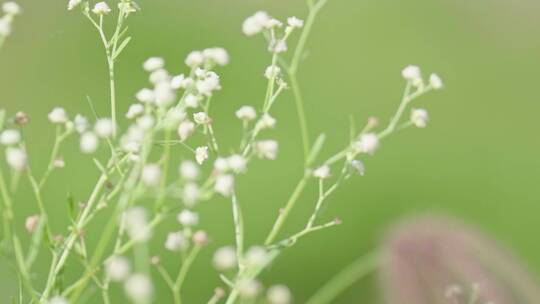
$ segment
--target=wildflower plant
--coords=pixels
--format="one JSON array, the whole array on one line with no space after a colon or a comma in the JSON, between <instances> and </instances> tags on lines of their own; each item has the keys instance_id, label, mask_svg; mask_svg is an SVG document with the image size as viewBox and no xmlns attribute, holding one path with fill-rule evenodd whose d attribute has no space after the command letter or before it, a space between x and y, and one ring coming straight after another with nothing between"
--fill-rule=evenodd
<instances>
[{"instance_id":1,"label":"wildflower plant","mask_svg":"<svg viewBox=\"0 0 540 304\"><path fill-rule=\"evenodd\" d=\"M443 87L441 79L435 73L425 80L417 66L408 66L402 71L405 89L399 106L387 125L379 128L379 119L369 118L360 131L352 127L350 140L333 154L323 159L324 134L311 141L306 119L303 98L297 76L312 27L326 0L307 0L308 12L305 21L294 16L282 22L261 11L247 18L240 28L246 36L262 36L268 56L268 66L261 74L267 86L260 104L242 106L235 112L243 131L234 151L222 151L218 130L214 129L214 117L222 114L210 111L212 102L219 97L221 86L219 68L230 63L226 49L215 47L190 52L185 59L186 69L182 72L169 72L162 57L150 57L141 66L148 75L148 84L133 94L137 102L131 105L123 117L117 115L115 64L130 40L126 24L132 15L142 13L135 1L125 0L94 3L81 0L69 0L68 10L79 11L96 30L105 50L110 84L110 113L108 117L73 115L61 107L53 108L47 117L57 130L46 171L36 175L22 130L29 120L22 111L12 116L0 111L0 139L13 186L9 187L5 171L0 174L0 192L2 196L3 234L10 256L14 259L22 288L19 302L42 303L78 303L91 284L100 291L103 303L111 303L110 291L112 284L122 284L127 300L137 303L149 303L156 299L152 273L158 274L170 289L175 303L183 303L182 291L193 263L211 238L199 223L204 216L196 211L199 204L221 197L230 201L235 243L218 248L209 264L216 268L224 284L208 295L208 303L234 303L249 299L278 304L292 302L292 292L284 285L270 286L265 296L258 276L290 247L307 235L340 224L340 219L322 222L321 214L331 195L349 179L366 174L363 157L376 153L385 139L399 130L411 127L425 128L429 118L426 110L411 107L412 103L425 94ZM304 160L302 176L265 238L257 244L246 244L242 195L236 191L237 175L253 174L249 169L252 162L275 160L279 154L279 140L269 135L277 122L272 110L286 90L291 90L296 104ZM43 197L50 175L65 165L60 152L69 137L78 138L80 153L91 156L100 175L84 203L77 205L74 198L70 198L71 225L65 231L52 231ZM13 220L13 195L22 176L31 184L39 212L27 215L25 228L33 236L30 244L22 244ZM283 227L309 182L318 185L317 198L302 230L286 236ZM44 249L51 255L50 266L44 286L39 286L33 275L34 262ZM180 270L174 272L162 265L160 257L163 251L174 252L181 260ZM67 266L78 261L84 266L79 279L67 282L64 274ZM177 229L160 236L155 228L167 221L176 221ZM86 231L87 226L98 217L107 220L100 232ZM99 233L100 237L95 247L89 249L84 234ZM149 248L148 243L153 238L164 239L162 248ZM99 159L96 153L100 149L109 151L107 159ZM12 17L18 13L11 4L4 12ZM115 24L111 33L105 31L107 23ZM180 162L178 169L172 168L174 162ZM133 252L135 259L127 258Z\"/></svg>"}]
</instances>

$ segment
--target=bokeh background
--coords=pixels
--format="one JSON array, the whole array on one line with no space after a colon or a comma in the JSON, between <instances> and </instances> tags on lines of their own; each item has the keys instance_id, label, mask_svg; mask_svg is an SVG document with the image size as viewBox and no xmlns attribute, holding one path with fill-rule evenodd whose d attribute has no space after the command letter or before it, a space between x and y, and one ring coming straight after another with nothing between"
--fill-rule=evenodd
<instances>
[{"instance_id":1,"label":"bokeh background","mask_svg":"<svg viewBox=\"0 0 540 304\"><path fill-rule=\"evenodd\" d=\"M309 54L299 73L312 135L323 132L329 136L323 155L329 155L347 143L350 114L360 123L373 114L386 122L397 106L403 87L400 71L407 64L419 64L426 74L433 71L443 76L447 89L425 97L416 105L430 109L431 119L428 129L404 131L386 141L376 155L366 159L367 175L351 180L333 196L322 216L327 219L340 216L344 225L305 238L262 275L265 283L285 283L294 291L296 302L301 303L332 275L361 255L374 249L388 226L403 216L427 212L447 213L479 226L513 249L532 273L540 273L540 243L537 236L540 214L540 125L540 2L532 0L330 0L316 24L308 44ZM177 73L186 71L182 63L189 50L221 45L231 52L232 64L220 70L224 89L217 96L213 105L217 133L231 145L236 144L240 128L232 112L241 105L262 103L265 83L262 74L270 59L261 39L244 37L240 30L241 21L256 10L266 10L276 17L306 16L304 0L141 0L142 11L130 20L130 32L134 38L120 60L117 74L120 111L124 113L138 89L146 85L146 75L140 67L145 58L155 55L166 58L168 70ZM66 1L20 0L25 12L16 22L14 35L0 52L0 106L12 112L23 110L31 116L31 125L25 129L32 161L40 173L48 156L54 132L45 116L53 106L64 105L69 112L91 114L85 96L91 96L100 114L108 114L108 85L104 54L94 29L79 13L66 11ZM257 162L239 182L239 192L245 215L248 244L260 243L302 172L300 139L292 97L289 91L274 107L279 126L267 136L278 138L281 144L280 158L274 162ZM195 265L184 291L189 303L202 303L219 283L216 272L208 266L213 248L234 242L229 205L223 198L199 206L203 224L214 240ZM62 150L68 166L53 176L46 192L46 205L52 210L53 230L66 232L67 218L66 192L84 199L98 173L90 158L79 155L76 141L72 141ZM347 291L336 303L380 303L374 277L369 277ZM286 227L287 232L294 232L304 224L314 204L315 190L312 186L305 193ZM21 232L24 217L37 211L26 181L17 197L17 218ZM0 262L0 302L7 302L9 295L15 294L17 283L6 261ZM173 219L157 233L152 252L160 252L165 232L176 227ZM158 286L159 303L169 303L169 294L163 284ZM42 281L48 265L44 258L39 260L37 279ZM89 243L99 237L99 222L89 229ZM164 254L166 266L177 268L178 262L174 256ZM115 303L123 303L118 287Z\"/></svg>"}]
</instances>

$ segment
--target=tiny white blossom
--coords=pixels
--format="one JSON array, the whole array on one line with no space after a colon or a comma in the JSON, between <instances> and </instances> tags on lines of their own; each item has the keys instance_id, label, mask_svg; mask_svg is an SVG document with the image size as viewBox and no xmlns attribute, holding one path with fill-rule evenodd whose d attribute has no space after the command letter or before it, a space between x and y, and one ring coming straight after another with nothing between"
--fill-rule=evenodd
<instances>
[{"instance_id":1,"label":"tiny white blossom","mask_svg":"<svg viewBox=\"0 0 540 304\"><path fill-rule=\"evenodd\" d=\"M97 2L92 10L92 12L98 15L105 15L110 13L111 11L110 7L108 6L106 2L99 2L98 4Z\"/></svg>"},{"instance_id":2,"label":"tiny white blossom","mask_svg":"<svg viewBox=\"0 0 540 304\"><path fill-rule=\"evenodd\" d=\"M360 138L360 140L354 144L354 147L357 152L362 153L373 154L377 149L379 145L379 139L377 135L373 133L366 133L368 134L363 134Z\"/></svg>"},{"instance_id":3,"label":"tiny white blossom","mask_svg":"<svg viewBox=\"0 0 540 304\"><path fill-rule=\"evenodd\" d=\"M67 122L68 121L68 117L66 112L64 108L59 107L55 107L48 115L48 117L49 121L55 124L63 124Z\"/></svg>"},{"instance_id":4,"label":"tiny white blossom","mask_svg":"<svg viewBox=\"0 0 540 304\"><path fill-rule=\"evenodd\" d=\"M278 53L282 53L286 51L287 51L288 47L286 41L282 40L277 40L279 41L274 41L271 45L269 49L271 52Z\"/></svg>"},{"instance_id":5,"label":"tiny white blossom","mask_svg":"<svg viewBox=\"0 0 540 304\"><path fill-rule=\"evenodd\" d=\"M218 193L224 196L229 196L233 193L235 181L234 180L234 176L230 175L221 175L216 178L216 179L214 187L214 190Z\"/></svg>"},{"instance_id":6,"label":"tiny white blossom","mask_svg":"<svg viewBox=\"0 0 540 304\"><path fill-rule=\"evenodd\" d=\"M274 140L261 140L263 141L259 141L254 144L254 149L258 156L262 158L265 158L270 160L274 160L277 158L278 146L278 142Z\"/></svg>"},{"instance_id":7,"label":"tiny white blossom","mask_svg":"<svg viewBox=\"0 0 540 304\"><path fill-rule=\"evenodd\" d=\"M4 130L0 135L0 144L8 146L9 145L13 145L19 143L21 140L21 135L19 131L14 129L7 129L9 130Z\"/></svg>"},{"instance_id":8,"label":"tiny white blossom","mask_svg":"<svg viewBox=\"0 0 540 304\"><path fill-rule=\"evenodd\" d=\"M47 304L69 304L69 300L61 296L55 296L53 297L47 301Z\"/></svg>"},{"instance_id":9,"label":"tiny white blossom","mask_svg":"<svg viewBox=\"0 0 540 304\"><path fill-rule=\"evenodd\" d=\"M171 82L171 87L174 89L178 89L182 88L182 86L185 80L185 75L181 74L179 75L175 75L177 76L172 77Z\"/></svg>"},{"instance_id":10,"label":"tiny white blossom","mask_svg":"<svg viewBox=\"0 0 540 304\"><path fill-rule=\"evenodd\" d=\"M241 106L235 113L236 117L241 120L248 121L254 120L256 117L256 111L253 107L249 106Z\"/></svg>"},{"instance_id":11,"label":"tiny white blossom","mask_svg":"<svg viewBox=\"0 0 540 304\"><path fill-rule=\"evenodd\" d=\"M278 76L281 72L281 68L275 65L271 65L266 68L264 75L267 79L272 79Z\"/></svg>"},{"instance_id":12,"label":"tiny white blossom","mask_svg":"<svg viewBox=\"0 0 540 304\"><path fill-rule=\"evenodd\" d=\"M203 64L204 62L204 56L202 52L198 51L191 51L186 58L185 63L188 67L193 68L195 68Z\"/></svg>"},{"instance_id":13,"label":"tiny white blossom","mask_svg":"<svg viewBox=\"0 0 540 304\"><path fill-rule=\"evenodd\" d=\"M126 229L130 238L136 242L145 242L149 240L152 235L152 230L148 223L148 219L146 210L142 207L136 206L138 207L132 207L125 211L123 216L126 224Z\"/></svg>"},{"instance_id":14,"label":"tiny white blossom","mask_svg":"<svg viewBox=\"0 0 540 304\"><path fill-rule=\"evenodd\" d=\"M424 109L413 109L411 113L411 117L410 119L411 121L416 127L421 128L425 128L429 119L429 117L428 112Z\"/></svg>"},{"instance_id":15,"label":"tiny white blossom","mask_svg":"<svg viewBox=\"0 0 540 304\"><path fill-rule=\"evenodd\" d=\"M179 168L180 176L185 179L188 180L196 180L199 175L199 170L200 172L198 165L192 161L188 160L182 162Z\"/></svg>"},{"instance_id":16,"label":"tiny white blossom","mask_svg":"<svg viewBox=\"0 0 540 304\"><path fill-rule=\"evenodd\" d=\"M244 279L238 282L238 290L242 297L249 298L254 298L261 292L262 288L262 286L260 282L254 279Z\"/></svg>"},{"instance_id":17,"label":"tiny white blossom","mask_svg":"<svg viewBox=\"0 0 540 304\"><path fill-rule=\"evenodd\" d=\"M38 226L40 222L40 216L38 215L31 215L33 216L28 216L25 221L25 228L27 231L27 232L31 234L34 233Z\"/></svg>"},{"instance_id":18,"label":"tiny white blossom","mask_svg":"<svg viewBox=\"0 0 540 304\"><path fill-rule=\"evenodd\" d=\"M164 67L164 59L160 57L150 57L144 62L143 67L145 71L151 72L155 71Z\"/></svg>"},{"instance_id":19,"label":"tiny white blossom","mask_svg":"<svg viewBox=\"0 0 540 304\"><path fill-rule=\"evenodd\" d=\"M148 186L156 186L160 183L162 176L161 167L157 164L148 164L143 167L141 178L144 183Z\"/></svg>"},{"instance_id":20,"label":"tiny white blossom","mask_svg":"<svg viewBox=\"0 0 540 304\"><path fill-rule=\"evenodd\" d=\"M269 287L267 291L267 296L268 304L288 304L292 302L292 296L290 290L284 285L276 285Z\"/></svg>"},{"instance_id":21,"label":"tiny white blossom","mask_svg":"<svg viewBox=\"0 0 540 304\"><path fill-rule=\"evenodd\" d=\"M6 154L6 160L8 164L13 170L18 171L22 171L26 169L27 165L27 155L25 151L23 149L11 147L8 147L5 152Z\"/></svg>"},{"instance_id":22,"label":"tiny white blossom","mask_svg":"<svg viewBox=\"0 0 540 304\"><path fill-rule=\"evenodd\" d=\"M165 243L165 248L170 251L177 252L175 251L180 251L188 248L189 246L189 241L187 237L180 231L178 232L172 232L168 234Z\"/></svg>"},{"instance_id":23,"label":"tiny white blossom","mask_svg":"<svg viewBox=\"0 0 540 304\"><path fill-rule=\"evenodd\" d=\"M142 103L150 103L154 102L155 98L155 94L153 90L147 88L143 88L136 94L136 98Z\"/></svg>"},{"instance_id":24,"label":"tiny white blossom","mask_svg":"<svg viewBox=\"0 0 540 304\"><path fill-rule=\"evenodd\" d=\"M102 138L106 138L112 136L114 132L114 126L112 120L108 118L102 118L98 120L97 120L94 127L94 130L97 135Z\"/></svg>"},{"instance_id":25,"label":"tiny white blossom","mask_svg":"<svg viewBox=\"0 0 540 304\"><path fill-rule=\"evenodd\" d=\"M153 116L149 114L145 115L144 115L137 119L137 126L138 126L143 130L147 131L151 129L155 124L155 120Z\"/></svg>"},{"instance_id":26,"label":"tiny white blossom","mask_svg":"<svg viewBox=\"0 0 540 304\"><path fill-rule=\"evenodd\" d=\"M362 176L365 174L365 166L363 162L359 160L352 160L351 162L351 166L356 172L357 173Z\"/></svg>"},{"instance_id":27,"label":"tiny white blossom","mask_svg":"<svg viewBox=\"0 0 540 304\"><path fill-rule=\"evenodd\" d=\"M196 112L198 113L194 113L193 116L194 121L198 124L206 124L210 123L211 119L210 118L206 112Z\"/></svg>"},{"instance_id":28,"label":"tiny white blossom","mask_svg":"<svg viewBox=\"0 0 540 304\"><path fill-rule=\"evenodd\" d=\"M192 94L188 94L184 99L184 104L185 102L186 107L191 108L197 108L199 105L200 98L197 96Z\"/></svg>"},{"instance_id":29,"label":"tiny white blossom","mask_svg":"<svg viewBox=\"0 0 540 304\"><path fill-rule=\"evenodd\" d=\"M9 36L11 33L11 29L12 17L7 15L0 18L0 36Z\"/></svg>"},{"instance_id":30,"label":"tiny white blossom","mask_svg":"<svg viewBox=\"0 0 540 304\"><path fill-rule=\"evenodd\" d=\"M78 6L82 1L83 0L69 0L68 5L68 10L72 10Z\"/></svg>"},{"instance_id":31,"label":"tiny white blossom","mask_svg":"<svg viewBox=\"0 0 540 304\"><path fill-rule=\"evenodd\" d=\"M80 148L83 153L90 154L95 152L98 147L99 143L98 137L92 132L86 132L81 135L80 140Z\"/></svg>"},{"instance_id":32,"label":"tiny white blossom","mask_svg":"<svg viewBox=\"0 0 540 304\"><path fill-rule=\"evenodd\" d=\"M402 76L405 80L412 81L416 81L419 79L421 79L421 72L419 67L414 65L410 65L406 67L405 67L402 72Z\"/></svg>"},{"instance_id":33,"label":"tiny white blossom","mask_svg":"<svg viewBox=\"0 0 540 304\"><path fill-rule=\"evenodd\" d=\"M164 127L168 130L170 130L174 129L178 127L181 121L183 121L186 117L187 116L186 112L182 109L177 107L172 107L174 108L169 109L163 122Z\"/></svg>"},{"instance_id":34,"label":"tiny white blossom","mask_svg":"<svg viewBox=\"0 0 540 304\"><path fill-rule=\"evenodd\" d=\"M183 141L187 139L188 137L192 135L195 130L195 124L192 122L188 120L180 123L178 129L178 134L181 140Z\"/></svg>"},{"instance_id":35,"label":"tiny white blossom","mask_svg":"<svg viewBox=\"0 0 540 304\"><path fill-rule=\"evenodd\" d=\"M170 76L168 72L164 69L163 68L159 68L159 69L154 70L150 73L149 77L149 81L154 84L158 84L163 83L170 81Z\"/></svg>"},{"instance_id":36,"label":"tiny white blossom","mask_svg":"<svg viewBox=\"0 0 540 304\"><path fill-rule=\"evenodd\" d=\"M215 160L214 165L214 169L219 172L222 173L227 171L230 169L228 160L222 157L219 157Z\"/></svg>"},{"instance_id":37,"label":"tiny white blossom","mask_svg":"<svg viewBox=\"0 0 540 304\"><path fill-rule=\"evenodd\" d=\"M330 177L330 168L328 165L324 165L320 167L319 167L313 171L313 176L320 179L325 179Z\"/></svg>"},{"instance_id":38,"label":"tiny white blossom","mask_svg":"<svg viewBox=\"0 0 540 304\"><path fill-rule=\"evenodd\" d=\"M242 173L246 171L246 167L247 163L246 159L240 155L236 154L234 154L227 158L228 167L232 170L237 173Z\"/></svg>"},{"instance_id":39,"label":"tiny white blossom","mask_svg":"<svg viewBox=\"0 0 540 304\"><path fill-rule=\"evenodd\" d=\"M131 300L136 303L143 303L147 302L150 298L153 292L153 288L152 283L149 278L145 275L141 274L134 274L129 277L126 281L124 287L126 293Z\"/></svg>"},{"instance_id":40,"label":"tiny white blossom","mask_svg":"<svg viewBox=\"0 0 540 304\"><path fill-rule=\"evenodd\" d=\"M235 249L231 246L220 247L214 254L213 259L213 264L216 269L222 271L232 269L237 266L237 258Z\"/></svg>"},{"instance_id":41,"label":"tiny white blossom","mask_svg":"<svg viewBox=\"0 0 540 304\"><path fill-rule=\"evenodd\" d=\"M200 196L200 191L199 186L195 183L191 182L186 184L185 184L182 195L182 197L186 206L190 207L194 206L197 201L199 200Z\"/></svg>"},{"instance_id":42,"label":"tiny white blossom","mask_svg":"<svg viewBox=\"0 0 540 304\"><path fill-rule=\"evenodd\" d=\"M266 22L264 26L269 29L274 28L278 28L283 26L283 23L280 21L274 18L271 18Z\"/></svg>"},{"instance_id":43,"label":"tiny white blossom","mask_svg":"<svg viewBox=\"0 0 540 304\"><path fill-rule=\"evenodd\" d=\"M74 127L77 132L81 134L86 131L89 127L89 123L87 118L79 114L77 114L74 119L73 124L74 122Z\"/></svg>"},{"instance_id":44,"label":"tiny white blossom","mask_svg":"<svg viewBox=\"0 0 540 304\"><path fill-rule=\"evenodd\" d=\"M155 102L157 106L164 107L170 106L175 100L176 97L175 92L171 87L169 82L161 82L156 85L155 88L154 92L155 96Z\"/></svg>"},{"instance_id":45,"label":"tiny white blossom","mask_svg":"<svg viewBox=\"0 0 540 304\"><path fill-rule=\"evenodd\" d=\"M442 89L444 85L443 84L442 79L436 74L431 74L429 80L430 85L436 90Z\"/></svg>"},{"instance_id":46,"label":"tiny white blossom","mask_svg":"<svg viewBox=\"0 0 540 304\"><path fill-rule=\"evenodd\" d=\"M195 156L196 160L199 165L203 163L206 159L208 159L209 154L208 153L208 147L206 146L200 146L202 147L197 147L195 151Z\"/></svg>"},{"instance_id":47,"label":"tiny white blossom","mask_svg":"<svg viewBox=\"0 0 540 304\"><path fill-rule=\"evenodd\" d=\"M122 256L113 256L106 260L105 265L105 271L107 275L112 281L119 282L123 281L127 279L131 272L131 267L128 259Z\"/></svg>"},{"instance_id":48,"label":"tiny white blossom","mask_svg":"<svg viewBox=\"0 0 540 304\"><path fill-rule=\"evenodd\" d=\"M21 13L21 8L17 3L10 1L9 2L5 2L2 6L2 9L5 14L10 15L17 15Z\"/></svg>"},{"instance_id":49,"label":"tiny white blossom","mask_svg":"<svg viewBox=\"0 0 540 304\"><path fill-rule=\"evenodd\" d=\"M254 246L249 248L245 255L246 261L249 265L259 267L263 266L267 263L269 259L268 252L263 247L259 246Z\"/></svg>"},{"instance_id":50,"label":"tiny white blossom","mask_svg":"<svg viewBox=\"0 0 540 304\"><path fill-rule=\"evenodd\" d=\"M287 20L288 25L293 28L300 28L304 26L304 21L298 18L293 16L294 17L289 17Z\"/></svg>"},{"instance_id":51,"label":"tiny white blossom","mask_svg":"<svg viewBox=\"0 0 540 304\"><path fill-rule=\"evenodd\" d=\"M260 129L265 129L274 128L276 124L276 119L274 118L269 114L265 113L259 120L257 123L257 127Z\"/></svg>"},{"instance_id":52,"label":"tiny white blossom","mask_svg":"<svg viewBox=\"0 0 540 304\"><path fill-rule=\"evenodd\" d=\"M130 106L127 113L126 114L126 118L131 119L133 119L139 116L144 113L144 107L143 105L139 103L137 103L130 105Z\"/></svg>"},{"instance_id":53,"label":"tiny white blossom","mask_svg":"<svg viewBox=\"0 0 540 304\"><path fill-rule=\"evenodd\" d=\"M219 65L223 66L228 64L230 59L229 60L229 55L226 50L222 48L216 47L217 48L213 48L205 49L203 52L204 57L214 62Z\"/></svg>"},{"instance_id":54,"label":"tiny white blossom","mask_svg":"<svg viewBox=\"0 0 540 304\"><path fill-rule=\"evenodd\" d=\"M242 29L243 33L247 36L251 36L255 35L259 33L263 30L265 26L271 18L270 17L266 12L260 11L249 17L243 22L242 27Z\"/></svg>"},{"instance_id":55,"label":"tiny white blossom","mask_svg":"<svg viewBox=\"0 0 540 304\"><path fill-rule=\"evenodd\" d=\"M207 77L203 79L196 82L196 87L198 92L203 95L207 96L211 96L214 91L221 89L219 76L212 72L207 73Z\"/></svg>"},{"instance_id":56,"label":"tiny white blossom","mask_svg":"<svg viewBox=\"0 0 540 304\"><path fill-rule=\"evenodd\" d=\"M199 215L195 212L185 209L177 215L177 218L178 222L184 226L194 226L198 224L199 220Z\"/></svg>"}]
</instances>

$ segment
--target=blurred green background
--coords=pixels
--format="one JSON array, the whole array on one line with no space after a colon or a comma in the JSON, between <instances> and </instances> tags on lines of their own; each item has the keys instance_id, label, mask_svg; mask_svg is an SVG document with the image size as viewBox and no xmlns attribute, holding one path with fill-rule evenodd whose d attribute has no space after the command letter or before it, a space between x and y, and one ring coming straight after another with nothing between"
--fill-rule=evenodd
<instances>
[{"instance_id":1,"label":"blurred green background","mask_svg":"<svg viewBox=\"0 0 540 304\"><path fill-rule=\"evenodd\" d=\"M301 68L300 75L312 136L323 131L328 135L325 157L347 144L349 114L362 123L373 114L385 124L397 106L403 87L400 70L408 64L418 64L426 73L437 72L443 77L447 89L425 97L416 105L430 109L431 119L428 129L404 131L386 141L376 155L366 159L367 175L351 180L333 196L322 216L326 219L341 216L344 225L305 238L263 274L265 284L285 283L294 291L296 303L301 303L333 274L359 256L372 250L388 226L401 216L427 212L444 212L478 225L513 248L532 272L540 273L540 244L537 237L540 214L540 147L539 136L540 90L540 2L532 0L507 1L501 0L329 0L314 28L308 47L309 55ZM241 34L240 26L245 17L262 8L276 17L305 16L305 2L300 0L140 0L143 10L129 21L131 34L134 38L118 63L117 74L120 109L123 113L134 100L134 93L148 83L140 65L149 56L163 56L172 73L186 72L182 62L190 50L220 45L230 51L232 63L220 71L224 88L216 97L212 108L218 134L231 146L237 142L240 127L232 113L242 104L261 105L265 84L262 74L270 60L261 38L247 38ZM14 34L0 52L0 106L12 113L21 109L31 116L31 124L25 130L35 171L41 172L48 157L54 131L45 116L53 106L62 105L71 113L91 114L85 96L91 96L101 114L108 114L108 84L104 53L94 29L80 13L66 11L66 1L21 0L25 13L16 20ZM274 108L279 126L266 136L278 138L281 144L280 157L274 162L256 162L239 182L239 193L246 219L247 239L250 244L260 243L302 172L299 133L291 93L287 92ZM196 263L184 291L189 303L202 303L219 283L216 272L208 265L214 248L234 242L229 203L222 198L200 205L202 223L214 240ZM98 174L90 158L79 155L76 141L72 141L62 150L68 166L54 175L46 191L46 205L52 210L53 230L66 233L67 213L65 198L68 191L83 200ZM335 303L378 303L376 280L371 277L350 289ZM294 232L305 223L314 203L316 190L312 187L306 191L286 227L287 232ZM0 262L0 303L16 293L17 281L7 262ZM24 217L37 211L25 181L17 198L17 218L21 234ZM177 227L172 219L157 234L151 252L160 252L166 232ZM158 303L170 303L169 293L163 283L158 288ZM37 270L37 280L42 282L48 267L47 260L42 258ZM98 223L88 229L90 243L100 236ZM163 254L167 267L177 268L178 262L172 254ZM123 303L120 288L116 286L119 297L114 303ZM68 275L76 275L75 266Z\"/></svg>"}]
</instances>

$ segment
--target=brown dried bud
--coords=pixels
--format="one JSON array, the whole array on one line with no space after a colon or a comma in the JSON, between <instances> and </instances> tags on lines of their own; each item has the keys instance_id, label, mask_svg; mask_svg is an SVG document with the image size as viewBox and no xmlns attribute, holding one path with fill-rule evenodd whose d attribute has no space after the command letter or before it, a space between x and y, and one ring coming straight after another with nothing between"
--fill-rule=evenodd
<instances>
[{"instance_id":1,"label":"brown dried bud","mask_svg":"<svg viewBox=\"0 0 540 304\"><path fill-rule=\"evenodd\" d=\"M20 126L23 126L29 123L29 118L27 114L23 112L17 112L15 116L15 123Z\"/></svg>"}]
</instances>

